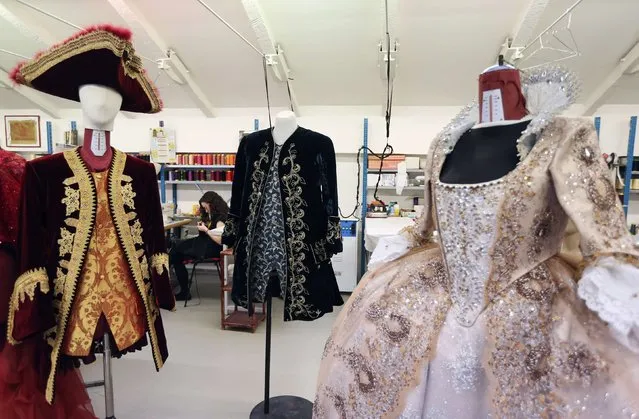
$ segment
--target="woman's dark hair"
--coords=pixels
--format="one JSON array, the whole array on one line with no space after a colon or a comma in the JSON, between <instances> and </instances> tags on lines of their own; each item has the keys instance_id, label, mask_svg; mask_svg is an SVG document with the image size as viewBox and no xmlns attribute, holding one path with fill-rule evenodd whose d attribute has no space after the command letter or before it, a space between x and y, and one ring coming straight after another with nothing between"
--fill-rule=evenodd
<instances>
[{"instance_id":1,"label":"woman's dark hair","mask_svg":"<svg viewBox=\"0 0 639 419\"><path fill-rule=\"evenodd\" d=\"M217 222L225 222L229 211L229 208L225 200L218 194L212 191L206 191L199 201L200 207L200 214L202 222L206 224L211 224L214 229ZM202 205L203 201L210 205L210 217L209 215Z\"/></svg>"}]
</instances>

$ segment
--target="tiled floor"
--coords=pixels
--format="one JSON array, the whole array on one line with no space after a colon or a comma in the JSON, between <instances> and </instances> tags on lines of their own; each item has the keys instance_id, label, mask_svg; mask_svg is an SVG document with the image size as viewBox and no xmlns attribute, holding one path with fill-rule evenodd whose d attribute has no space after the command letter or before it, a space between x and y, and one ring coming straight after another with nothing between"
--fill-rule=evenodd
<instances>
[{"instance_id":1,"label":"tiled floor","mask_svg":"<svg viewBox=\"0 0 639 419\"><path fill-rule=\"evenodd\" d=\"M161 371L156 374L148 346L144 351L127 355L113 361L115 411L117 419L246 419L252 409L263 397L265 323L255 333L236 331L221 331L220 326L219 298L213 298L217 293L215 286L217 277L200 275L202 299L201 306L184 308L180 305L176 313L162 311L169 347L169 358ZM282 322L283 302L276 298L273 305L274 313L272 341L271 396L293 394L313 400L319 363L325 342L337 313L333 313L313 322ZM94 407L98 417L104 417L104 388L90 389ZM96 363L83 367L84 381L101 379L102 363L100 357Z\"/></svg>"}]
</instances>

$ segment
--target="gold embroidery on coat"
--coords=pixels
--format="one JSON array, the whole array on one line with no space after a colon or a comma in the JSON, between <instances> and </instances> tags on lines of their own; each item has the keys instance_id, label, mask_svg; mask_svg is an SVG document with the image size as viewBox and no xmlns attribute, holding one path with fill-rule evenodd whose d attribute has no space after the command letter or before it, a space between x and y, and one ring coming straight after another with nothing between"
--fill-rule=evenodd
<instances>
[{"instance_id":1,"label":"gold embroidery on coat","mask_svg":"<svg viewBox=\"0 0 639 419\"><path fill-rule=\"evenodd\" d=\"M70 227L77 228L78 223L78 219L69 217L65 219L65 224Z\"/></svg>"},{"instance_id":2,"label":"gold embroidery on coat","mask_svg":"<svg viewBox=\"0 0 639 419\"><path fill-rule=\"evenodd\" d=\"M169 259L168 254L164 253L158 253L153 255L151 259L151 265L158 275L162 274L169 269Z\"/></svg>"},{"instance_id":3,"label":"gold embroidery on coat","mask_svg":"<svg viewBox=\"0 0 639 419\"><path fill-rule=\"evenodd\" d=\"M64 273L63 269L60 267L58 267L57 270L56 278L54 280L54 293L56 296L62 293L63 292L66 279L66 275Z\"/></svg>"},{"instance_id":4,"label":"gold embroidery on coat","mask_svg":"<svg viewBox=\"0 0 639 419\"><path fill-rule=\"evenodd\" d=\"M134 211L135 207L127 214L120 189L123 182L127 183L131 178L124 178L123 173L126 161L126 154L114 149L111 173L109 180L109 200L111 212L117 230L121 245L132 273L138 292L142 299L146 315L147 327L151 345L154 362L158 371L163 365L157 334L155 327L155 321L157 317L154 313L154 302L147 284L149 280L142 273L142 263L138 256L135 239L132 234L125 234L132 231L130 221L138 218ZM143 232L140 224L139 229L141 236ZM132 214L136 216L131 218Z\"/></svg>"},{"instance_id":5,"label":"gold embroidery on coat","mask_svg":"<svg viewBox=\"0 0 639 419\"><path fill-rule=\"evenodd\" d=\"M136 195L136 194L133 190L132 185L131 183L127 183L122 186L122 197L124 204L128 207L132 209L134 208L134 199Z\"/></svg>"},{"instance_id":6,"label":"gold embroidery on coat","mask_svg":"<svg viewBox=\"0 0 639 419\"><path fill-rule=\"evenodd\" d=\"M71 176L71 177L64 179L63 182L64 185L67 186L78 184L78 180L76 176Z\"/></svg>"},{"instance_id":7,"label":"gold embroidery on coat","mask_svg":"<svg viewBox=\"0 0 639 419\"><path fill-rule=\"evenodd\" d=\"M65 198L62 199L62 203L66 206L66 216L68 216L75 212L79 210L80 204L80 191L76 189L72 188L68 186L65 186Z\"/></svg>"},{"instance_id":8,"label":"gold embroidery on coat","mask_svg":"<svg viewBox=\"0 0 639 419\"><path fill-rule=\"evenodd\" d=\"M150 279L149 267L148 263L148 259L143 255L140 260L140 267L142 274L143 278L146 280ZM146 284L150 291L150 287L151 283L149 280Z\"/></svg>"},{"instance_id":9,"label":"gold embroidery on coat","mask_svg":"<svg viewBox=\"0 0 639 419\"><path fill-rule=\"evenodd\" d=\"M15 324L15 313L19 308L20 303L24 303L26 299L33 300L35 296L36 289L39 287L41 293L46 294L50 291L48 276L45 268L35 268L24 273L16 280L9 304L8 322L7 331L7 340L14 345L20 343L13 338L13 331Z\"/></svg>"},{"instance_id":10,"label":"gold embroidery on coat","mask_svg":"<svg viewBox=\"0 0 639 419\"><path fill-rule=\"evenodd\" d=\"M74 237L75 235L65 228L63 226L60 230L60 239L58 239L59 251L59 257L63 257L71 253L73 249Z\"/></svg>"},{"instance_id":11,"label":"gold embroidery on coat","mask_svg":"<svg viewBox=\"0 0 639 419\"><path fill-rule=\"evenodd\" d=\"M55 395L55 379L57 374L58 362L73 301L79 276L84 263L84 259L91 234L95 216L95 191L92 181L77 148L63 153L68 165L73 174L73 180L79 184L80 203L77 227L74 234L73 247L68 260L60 260L59 266L68 271L59 295L54 296L54 307L58 309L56 317L57 327L54 338L50 336L53 340L51 358L51 368L48 376L45 395L47 402L52 403Z\"/></svg>"},{"instance_id":12,"label":"gold embroidery on coat","mask_svg":"<svg viewBox=\"0 0 639 419\"><path fill-rule=\"evenodd\" d=\"M135 244L143 244L143 240L142 236L143 234L143 230L140 222L137 218L133 224L130 228L131 235Z\"/></svg>"}]
</instances>

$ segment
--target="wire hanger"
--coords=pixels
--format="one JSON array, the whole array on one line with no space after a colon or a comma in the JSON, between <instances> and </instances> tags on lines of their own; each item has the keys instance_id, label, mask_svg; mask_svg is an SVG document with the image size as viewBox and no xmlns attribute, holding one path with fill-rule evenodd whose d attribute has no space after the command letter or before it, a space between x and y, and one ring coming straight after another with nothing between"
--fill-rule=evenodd
<instances>
[{"instance_id":1,"label":"wire hanger","mask_svg":"<svg viewBox=\"0 0 639 419\"><path fill-rule=\"evenodd\" d=\"M581 52L571 27L572 23L572 11L584 0L576 0L573 4L534 39L517 53L521 54L535 46L531 53L525 56L518 61L518 66L525 70L530 70L542 66L567 60L581 55ZM522 65L536 56L540 55L544 51L550 51L559 55L557 58L546 60L539 64L533 64L529 66ZM567 18L566 26L561 27L557 27L558 24ZM566 35L565 37L561 36L563 31Z\"/></svg>"}]
</instances>

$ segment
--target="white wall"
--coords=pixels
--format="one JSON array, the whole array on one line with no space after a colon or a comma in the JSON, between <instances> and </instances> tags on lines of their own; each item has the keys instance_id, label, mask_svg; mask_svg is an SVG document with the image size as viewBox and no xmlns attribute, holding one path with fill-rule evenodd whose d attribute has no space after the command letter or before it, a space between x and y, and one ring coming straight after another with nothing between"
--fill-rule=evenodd
<instances>
[{"instance_id":1,"label":"white wall","mask_svg":"<svg viewBox=\"0 0 639 419\"><path fill-rule=\"evenodd\" d=\"M166 127L176 130L178 152L235 152L238 144L238 134L240 130L253 130L254 119L259 119L261 129L268 126L268 116L264 108L219 109L215 118L204 118L198 110L186 109L169 109L157 115L145 115L129 117L118 115L112 137L113 146L127 152L149 151L149 128L157 126L160 120L164 121ZM356 154L362 143L364 117L369 119L369 145L375 152L381 152L385 143L385 123L381 107L307 107L301 109L300 125L325 134L332 138L337 152L340 206L344 214L350 214L356 202L357 167ZM396 107L393 112L390 142L397 154L425 154L433 138L458 112L459 107ZM602 151L625 155L628 136L628 123L631 115L639 115L639 106L620 106L608 105L601 108L598 113L602 118L600 142ZM54 120L40 111L32 109L0 110L0 146L5 146L4 115L41 115L43 151L46 151L46 121L52 121L54 142L63 142L63 131L70 129L70 120L76 120L81 128L81 113L78 109L62 111L64 119ZM190 210L193 203L198 201L200 194L196 186L178 186L179 207L183 210ZM639 200L632 207L630 220L639 221ZM230 188L222 186L215 190L228 199ZM411 198L399 199L400 204L408 206ZM170 187L167 191L167 200L172 198ZM399 200L390 194L386 200ZM635 146L635 155L639 154L639 145ZM579 112L578 106L568 113ZM278 113L276 108L272 114Z\"/></svg>"},{"instance_id":2,"label":"white wall","mask_svg":"<svg viewBox=\"0 0 639 419\"><path fill-rule=\"evenodd\" d=\"M598 110L597 115L601 117L600 145L603 152L612 153L619 155L627 155L627 149L629 137L630 123L631 116L639 116L639 105L606 105ZM639 223L639 195L633 194L631 196L628 214L628 223ZM635 140L634 156L639 156L639 136Z\"/></svg>"},{"instance_id":3,"label":"white wall","mask_svg":"<svg viewBox=\"0 0 639 419\"><path fill-rule=\"evenodd\" d=\"M253 130L255 119L259 119L261 129L269 125L268 116L264 109L220 109L215 118L204 118L199 111L187 109L171 109L156 115L144 115L129 117L120 114L116 120L112 141L113 146L127 152L149 151L149 128L158 126L160 120L164 121L166 127L174 129L176 133L178 152L236 152L240 130ZM301 109L300 125L325 134L332 138L337 153L340 206L344 214L351 213L356 203L357 167L356 154L363 141L364 117L369 119L369 147L380 153L385 145L385 122L380 107L313 107ZM456 107L416 107L412 108L397 108L392 120L390 141L396 153L413 154L425 154L432 139L457 111ZM70 121L76 120L80 129L82 116L79 110L62 110L64 119L55 120L40 111L32 109L0 110L0 124L4 124L3 115L41 115L43 152L47 149L45 121L52 121L54 143L63 141L64 131L70 130ZM179 185L178 190L179 207L184 211L190 210L193 204L197 202L201 194L194 185ZM231 189L226 186L216 186L216 192L228 198ZM0 146L6 145L4 126L0 125ZM408 206L411 202L409 196L399 202ZM170 187L167 191L167 200L172 198ZM390 194L388 200L399 200ZM278 110L273 110L272 115L276 114Z\"/></svg>"}]
</instances>

